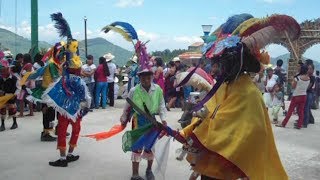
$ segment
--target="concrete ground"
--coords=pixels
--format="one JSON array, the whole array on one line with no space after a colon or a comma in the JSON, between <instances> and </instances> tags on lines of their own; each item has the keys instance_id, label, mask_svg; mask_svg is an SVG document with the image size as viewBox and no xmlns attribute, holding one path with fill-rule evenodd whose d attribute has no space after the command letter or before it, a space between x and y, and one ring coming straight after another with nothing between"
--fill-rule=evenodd
<instances>
[{"instance_id":1,"label":"concrete ground","mask_svg":"<svg viewBox=\"0 0 320 180\"><path fill-rule=\"evenodd\" d=\"M55 142L40 142L40 133L42 129L42 117L41 113L36 113L35 117L26 117L18 120L19 128L15 130L8 130L11 125L11 120L6 122L7 130L0 133L0 180L22 180L20 179L32 180L110 180L114 179L125 180L130 178L131 170L130 153L124 153L121 148L121 135L118 135L108 140L98 142L84 137L80 138L76 153L81 156L79 161L72 163L66 168L55 168L48 165L49 160L55 160L59 157ZM320 178L320 143L319 139L320 131L320 110L313 111L316 121L316 125L311 125L306 129L297 130L293 129L293 120L298 118L293 117L286 128L273 128L279 153L286 170L292 180L315 180ZM118 123L118 120L121 114L124 101L119 99L114 108L100 109L88 114L84 119L82 123L82 135L103 131L109 128L114 124ZM170 148L169 159L167 169L167 180L184 180L188 179L190 172L190 167L186 161L179 162L175 159L176 155L176 151L181 145L176 142L172 142ZM176 109L168 113L168 123L175 128L179 128L178 120L181 114L180 110ZM144 174L146 164L144 161L140 170L141 174ZM284 117L280 115L280 120Z\"/></svg>"}]
</instances>

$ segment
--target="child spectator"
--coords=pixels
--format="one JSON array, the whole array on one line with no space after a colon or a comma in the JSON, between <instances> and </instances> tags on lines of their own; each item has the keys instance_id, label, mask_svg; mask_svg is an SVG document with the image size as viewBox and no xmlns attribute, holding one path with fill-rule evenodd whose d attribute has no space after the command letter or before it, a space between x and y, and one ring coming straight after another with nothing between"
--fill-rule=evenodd
<instances>
[{"instance_id":1,"label":"child spectator","mask_svg":"<svg viewBox=\"0 0 320 180\"><path fill-rule=\"evenodd\" d=\"M278 114L283 104L283 92L282 92L279 84L278 83L274 86L273 90L274 88L273 95L273 99L272 103L273 105L272 109L273 121L274 124L278 124Z\"/></svg>"}]
</instances>

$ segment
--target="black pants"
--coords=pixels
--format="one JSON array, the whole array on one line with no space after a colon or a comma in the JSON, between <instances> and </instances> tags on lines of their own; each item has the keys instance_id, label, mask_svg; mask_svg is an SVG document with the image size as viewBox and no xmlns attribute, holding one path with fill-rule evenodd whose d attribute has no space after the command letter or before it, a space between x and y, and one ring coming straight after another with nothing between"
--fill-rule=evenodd
<instances>
[{"instance_id":1,"label":"black pants","mask_svg":"<svg viewBox=\"0 0 320 180\"><path fill-rule=\"evenodd\" d=\"M52 127L51 122L53 122L55 119L55 112L54 108L50 107L48 107L47 106L43 104L42 107L44 107L42 108L47 107L47 109L46 112L43 112L43 128L46 129L53 129L53 125Z\"/></svg>"},{"instance_id":2,"label":"black pants","mask_svg":"<svg viewBox=\"0 0 320 180\"><path fill-rule=\"evenodd\" d=\"M114 82L110 82L109 84L108 82L108 97L110 104L109 102L109 106L112 106L113 108L114 104Z\"/></svg>"}]
</instances>

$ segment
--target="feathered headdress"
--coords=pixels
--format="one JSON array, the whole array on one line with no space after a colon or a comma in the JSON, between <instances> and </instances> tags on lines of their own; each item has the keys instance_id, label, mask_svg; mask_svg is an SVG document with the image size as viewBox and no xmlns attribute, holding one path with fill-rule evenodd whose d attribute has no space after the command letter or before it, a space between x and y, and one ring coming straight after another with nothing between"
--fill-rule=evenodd
<instances>
[{"instance_id":1,"label":"feathered headdress","mask_svg":"<svg viewBox=\"0 0 320 180\"><path fill-rule=\"evenodd\" d=\"M72 36L70 27L67 21L65 20L60 12L56 13L51 14L51 20L55 22L54 26L58 31L60 37L67 37L69 39L73 39Z\"/></svg>"},{"instance_id":2,"label":"feathered headdress","mask_svg":"<svg viewBox=\"0 0 320 180\"><path fill-rule=\"evenodd\" d=\"M140 69L138 73L147 72L151 72L150 58L149 58L145 45L146 43L141 42L138 37L137 33L134 28L131 24L125 22L121 22L117 21L108 25L101 29L106 33L107 33L112 30L118 33L123 36L126 40L133 43L135 50L135 52L139 60L139 69Z\"/></svg>"}]
</instances>

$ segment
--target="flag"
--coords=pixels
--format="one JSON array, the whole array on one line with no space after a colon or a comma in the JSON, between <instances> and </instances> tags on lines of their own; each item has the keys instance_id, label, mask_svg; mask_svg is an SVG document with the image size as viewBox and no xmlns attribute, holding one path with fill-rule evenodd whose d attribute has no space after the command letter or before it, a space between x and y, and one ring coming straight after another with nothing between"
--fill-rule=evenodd
<instances>
[{"instance_id":1,"label":"flag","mask_svg":"<svg viewBox=\"0 0 320 180\"><path fill-rule=\"evenodd\" d=\"M115 125L108 131L94 134L88 135L83 136L86 137L87 137L95 139L98 141L107 139L114 136L115 135L123 131L125 127L121 125L117 124L119 125Z\"/></svg>"}]
</instances>

